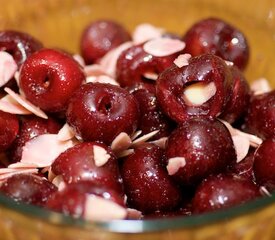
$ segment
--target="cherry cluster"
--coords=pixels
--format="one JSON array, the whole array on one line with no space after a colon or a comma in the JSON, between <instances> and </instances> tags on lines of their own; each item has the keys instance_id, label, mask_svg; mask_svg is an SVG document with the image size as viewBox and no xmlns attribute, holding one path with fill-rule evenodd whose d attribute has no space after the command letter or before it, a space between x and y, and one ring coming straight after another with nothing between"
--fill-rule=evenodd
<instances>
[{"instance_id":1,"label":"cherry cluster","mask_svg":"<svg viewBox=\"0 0 275 240\"><path fill-rule=\"evenodd\" d=\"M221 19L209 18L196 23L182 36L148 24L140 24L131 35L121 24L114 21L104 20L93 22L84 29L80 42L80 56L63 50L46 47L38 40L26 33L8 30L0 32L0 81L1 89L0 110L0 191L19 203L23 202L88 220L141 219L182 216L204 213L239 205L261 196L271 194L275 189L275 93L262 78L250 86L243 73L248 63L250 50L247 39L241 31Z\"/></svg>"}]
</instances>

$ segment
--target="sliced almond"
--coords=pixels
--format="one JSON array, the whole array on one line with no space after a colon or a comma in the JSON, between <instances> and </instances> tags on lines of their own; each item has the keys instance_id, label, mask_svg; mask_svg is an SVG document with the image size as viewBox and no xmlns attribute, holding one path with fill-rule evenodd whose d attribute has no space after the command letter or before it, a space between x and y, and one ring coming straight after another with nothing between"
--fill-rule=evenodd
<instances>
[{"instance_id":1,"label":"sliced almond","mask_svg":"<svg viewBox=\"0 0 275 240\"><path fill-rule=\"evenodd\" d=\"M125 219L127 216L127 209L110 200L105 199L91 194L87 194L85 204L83 217L87 220L96 221L105 221L119 219Z\"/></svg>"},{"instance_id":2,"label":"sliced almond","mask_svg":"<svg viewBox=\"0 0 275 240\"><path fill-rule=\"evenodd\" d=\"M217 90L214 82L206 83L208 84L199 82L190 85L185 88L183 93L183 97L187 105L192 106L199 106L203 104L209 100L215 95Z\"/></svg>"},{"instance_id":3,"label":"sliced almond","mask_svg":"<svg viewBox=\"0 0 275 240\"><path fill-rule=\"evenodd\" d=\"M140 144L145 142L154 136L159 132L159 130L155 130L155 131L149 133L142 136L138 138L133 141L131 146L134 147L132 146L136 146Z\"/></svg>"},{"instance_id":4,"label":"sliced almond","mask_svg":"<svg viewBox=\"0 0 275 240\"><path fill-rule=\"evenodd\" d=\"M112 141L111 145L111 149L116 153L118 153L129 148L131 146L132 142L131 138L130 137L127 133L123 132L122 132Z\"/></svg>"},{"instance_id":5,"label":"sliced almond","mask_svg":"<svg viewBox=\"0 0 275 240\"><path fill-rule=\"evenodd\" d=\"M177 39L165 38L158 38L149 41L144 44L143 48L145 52L152 55L152 56L159 57L163 57L168 56L181 51L185 48L185 43Z\"/></svg>"},{"instance_id":6,"label":"sliced almond","mask_svg":"<svg viewBox=\"0 0 275 240\"><path fill-rule=\"evenodd\" d=\"M174 63L177 67L182 68L184 66L185 66L189 65L189 61L191 57L191 55L189 54L180 54L174 61Z\"/></svg>"},{"instance_id":7,"label":"sliced almond","mask_svg":"<svg viewBox=\"0 0 275 240\"><path fill-rule=\"evenodd\" d=\"M147 72L142 75L147 79L155 81L158 79L158 74L153 72Z\"/></svg>"},{"instance_id":8,"label":"sliced almond","mask_svg":"<svg viewBox=\"0 0 275 240\"><path fill-rule=\"evenodd\" d=\"M154 141L152 141L150 142L158 146L163 149L165 149L168 138L169 137L163 137L161 138L160 138Z\"/></svg>"},{"instance_id":9,"label":"sliced almond","mask_svg":"<svg viewBox=\"0 0 275 240\"><path fill-rule=\"evenodd\" d=\"M135 44L139 44L147 41L152 39L159 38L163 35L164 31L164 29L160 28L158 28L152 25L147 23L143 23L143 24L138 25L135 29L132 36L133 36L133 40Z\"/></svg>"},{"instance_id":10,"label":"sliced almond","mask_svg":"<svg viewBox=\"0 0 275 240\"><path fill-rule=\"evenodd\" d=\"M110 158L111 157L106 150L102 147L95 145L93 146L93 150L95 165L98 167L100 167L106 164Z\"/></svg>"},{"instance_id":11,"label":"sliced almond","mask_svg":"<svg viewBox=\"0 0 275 240\"><path fill-rule=\"evenodd\" d=\"M169 175L173 175L178 172L178 170L186 165L186 161L184 157L175 157L168 159L168 163L167 168L166 166Z\"/></svg>"},{"instance_id":12,"label":"sliced almond","mask_svg":"<svg viewBox=\"0 0 275 240\"><path fill-rule=\"evenodd\" d=\"M122 158L130 155L134 153L134 149L128 149L126 150L125 150L121 152L117 155L118 158Z\"/></svg>"},{"instance_id":13,"label":"sliced almond","mask_svg":"<svg viewBox=\"0 0 275 240\"><path fill-rule=\"evenodd\" d=\"M234 135L236 136L232 136L232 138L234 145L237 157L237 163L241 161L247 156L250 147L250 143L249 141L246 137L239 135Z\"/></svg>"},{"instance_id":14,"label":"sliced almond","mask_svg":"<svg viewBox=\"0 0 275 240\"><path fill-rule=\"evenodd\" d=\"M16 101L15 102L14 98L7 94L7 95L0 99L0 110L13 114L25 115L29 115L33 113L27 109L20 104Z\"/></svg>"},{"instance_id":15,"label":"sliced almond","mask_svg":"<svg viewBox=\"0 0 275 240\"><path fill-rule=\"evenodd\" d=\"M250 87L254 95L257 95L266 93L271 91L272 89L270 85L268 80L265 78L260 78L256 80L251 83Z\"/></svg>"},{"instance_id":16,"label":"sliced almond","mask_svg":"<svg viewBox=\"0 0 275 240\"><path fill-rule=\"evenodd\" d=\"M8 53L4 51L0 51L0 87L4 86L14 75L17 70L17 65L12 56Z\"/></svg>"},{"instance_id":17,"label":"sliced almond","mask_svg":"<svg viewBox=\"0 0 275 240\"><path fill-rule=\"evenodd\" d=\"M138 220L142 218L142 212L132 208L127 208L127 219L136 220Z\"/></svg>"},{"instance_id":18,"label":"sliced almond","mask_svg":"<svg viewBox=\"0 0 275 240\"><path fill-rule=\"evenodd\" d=\"M61 141L66 141L74 138L75 134L72 128L66 123L65 123L61 129L59 131L57 135L57 139Z\"/></svg>"}]
</instances>

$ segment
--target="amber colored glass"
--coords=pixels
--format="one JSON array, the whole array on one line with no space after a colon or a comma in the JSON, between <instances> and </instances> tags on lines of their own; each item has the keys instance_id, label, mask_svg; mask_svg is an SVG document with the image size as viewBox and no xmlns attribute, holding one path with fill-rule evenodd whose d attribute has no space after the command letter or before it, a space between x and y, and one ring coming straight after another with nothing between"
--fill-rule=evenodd
<instances>
[{"instance_id":1,"label":"amber colored glass","mask_svg":"<svg viewBox=\"0 0 275 240\"><path fill-rule=\"evenodd\" d=\"M124 24L129 30L133 30L138 23L149 22L173 32L183 34L188 27L197 20L211 16L220 17L239 27L247 36L251 49L251 58L245 74L249 82L261 77L267 78L275 87L275 0L252 0L248 1L234 0L227 1L223 0L0 0L0 29L15 29L28 32L38 38L48 47L57 47L69 50L73 52L78 52L79 36L84 27L91 21L104 18L114 19ZM94 223L75 219L45 210L23 204L17 204L0 195L0 240L132 240L263 240L275 240L275 194L237 207L198 216L161 220L129 221L113 221L101 223Z\"/></svg>"}]
</instances>

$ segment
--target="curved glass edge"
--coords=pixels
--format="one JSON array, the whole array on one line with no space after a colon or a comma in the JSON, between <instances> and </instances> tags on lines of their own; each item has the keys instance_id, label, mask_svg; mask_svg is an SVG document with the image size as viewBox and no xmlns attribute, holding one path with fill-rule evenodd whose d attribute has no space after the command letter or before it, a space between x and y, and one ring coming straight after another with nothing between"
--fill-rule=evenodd
<instances>
[{"instance_id":1,"label":"curved glass edge","mask_svg":"<svg viewBox=\"0 0 275 240\"><path fill-rule=\"evenodd\" d=\"M0 194L0 208L3 207L13 211L43 220L50 224L80 227L86 229L93 229L97 228L102 230L120 233L138 233L160 231L176 229L197 227L214 223L218 221L226 221L235 217L239 217L246 214L254 212L275 203L275 192L270 196L262 197L238 206L216 211L214 212L197 215L159 219L137 220L116 220L101 222L92 222L82 219L78 219L58 213L46 209L23 203L19 203L12 200L12 199Z\"/></svg>"}]
</instances>

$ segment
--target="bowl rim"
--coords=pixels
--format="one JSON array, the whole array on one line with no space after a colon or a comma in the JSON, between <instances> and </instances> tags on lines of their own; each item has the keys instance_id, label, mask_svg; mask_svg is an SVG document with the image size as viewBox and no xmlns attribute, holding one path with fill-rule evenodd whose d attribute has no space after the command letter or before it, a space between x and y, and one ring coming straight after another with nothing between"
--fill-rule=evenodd
<instances>
[{"instance_id":1,"label":"bowl rim","mask_svg":"<svg viewBox=\"0 0 275 240\"><path fill-rule=\"evenodd\" d=\"M229 208L217 210L217 211L197 215L161 218L156 219L134 220L125 220L97 221L93 222L79 218L75 218L43 208L24 203L19 203L0 193L0 208L3 207L9 210L16 211L21 214L36 218L40 220L45 221L50 224L81 228L88 230L92 230L96 229L116 233L140 233L161 231L170 230L188 229L189 228L200 227L222 221L228 221L234 218L243 216L244 215L256 212L257 210L261 210L275 203L275 192L269 196L260 197L259 199L255 199L244 204Z\"/></svg>"}]
</instances>

